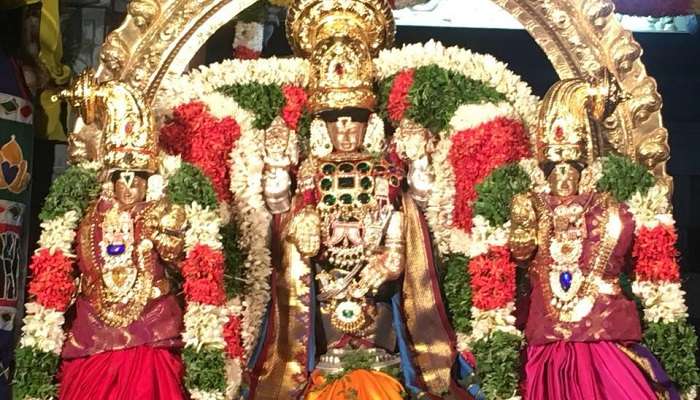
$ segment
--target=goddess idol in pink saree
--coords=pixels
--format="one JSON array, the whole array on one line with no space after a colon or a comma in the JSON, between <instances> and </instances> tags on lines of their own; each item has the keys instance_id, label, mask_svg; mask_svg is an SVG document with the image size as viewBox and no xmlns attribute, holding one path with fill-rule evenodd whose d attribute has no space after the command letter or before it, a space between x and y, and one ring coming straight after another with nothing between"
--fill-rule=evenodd
<instances>
[{"instance_id":1,"label":"goddess idol in pink saree","mask_svg":"<svg viewBox=\"0 0 700 400\"><path fill-rule=\"evenodd\" d=\"M599 164L594 163L592 128L595 119L603 116L615 101L614 87L601 89L592 87L583 80L564 80L553 86L543 101L537 135L536 153L550 187L550 193L525 193L516 196L513 202L510 246L515 258L527 261L531 288L525 333L527 341L523 394L526 399L572 400L605 399L646 400L679 397L659 363L641 343L642 330L636 304L622 289L618 278L622 272L631 273L630 263L635 231L635 221L628 207L618 199L618 194L604 191L597 171Z\"/></svg>"}]
</instances>

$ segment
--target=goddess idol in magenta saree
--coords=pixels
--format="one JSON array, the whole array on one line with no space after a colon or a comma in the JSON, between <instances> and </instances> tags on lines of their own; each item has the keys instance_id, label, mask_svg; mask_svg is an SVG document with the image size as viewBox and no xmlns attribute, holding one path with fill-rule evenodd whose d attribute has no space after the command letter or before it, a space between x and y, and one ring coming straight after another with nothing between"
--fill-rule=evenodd
<instances>
[{"instance_id":1,"label":"goddess idol in magenta saree","mask_svg":"<svg viewBox=\"0 0 700 400\"><path fill-rule=\"evenodd\" d=\"M592 159L591 132L592 120L608 110L598 102L609 101L615 86L596 92L583 80L560 81L550 89L542 104L536 150L551 191L547 193L526 193L516 196L513 203L510 245L514 256L521 260L530 260L528 267L531 288L525 334L527 342L524 370L524 395L525 399L575 400L602 399L649 400L659 398L679 399L678 395L658 361L641 345L642 331L636 303L622 290L619 277L621 273L631 274L631 259L635 229L635 221L627 206L594 184L596 166Z\"/></svg>"}]
</instances>

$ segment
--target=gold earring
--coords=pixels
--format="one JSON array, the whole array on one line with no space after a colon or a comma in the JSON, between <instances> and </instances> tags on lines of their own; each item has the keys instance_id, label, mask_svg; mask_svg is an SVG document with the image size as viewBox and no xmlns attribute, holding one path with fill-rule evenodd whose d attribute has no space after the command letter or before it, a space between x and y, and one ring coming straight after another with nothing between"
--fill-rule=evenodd
<instances>
[{"instance_id":1,"label":"gold earring","mask_svg":"<svg viewBox=\"0 0 700 400\"><path fill-rule=\"evenodd\" d=\"M310 141L311 153L316 157L324 157L332 153L333 147L326 124L323 120L317 118L311 123L310 130Z\"/></svg>"},{"instance_id":2,"label":"gold earring","mask_svg":"<svg viewBox=\"0 0 700 400\"><path fill-rule=\"evenodd\" d=\"M383 151L385 144L385 132L384 121L375 113L371 114L368 122L367 129L363 143L364 148L369 152L377 154Z\"/></svg>"}]
</instances>

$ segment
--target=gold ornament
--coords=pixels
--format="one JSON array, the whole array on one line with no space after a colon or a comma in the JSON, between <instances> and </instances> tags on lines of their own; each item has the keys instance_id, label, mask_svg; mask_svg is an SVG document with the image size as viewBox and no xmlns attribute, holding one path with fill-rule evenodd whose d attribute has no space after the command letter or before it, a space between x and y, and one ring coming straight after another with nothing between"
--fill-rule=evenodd
<instances>
[{"instance_id":1,"label":"gold ornament","mask_svg":"<svg viewBox=\"0 0 700 400\"><path fill-rule=\"evenodd\" d=\"M395 26L390 6L385 0L300 0L291 5L287 18L287 30L290 43L296 54L309 59L311 68L309 109L313 112L350 107L374 109L376 102L373 85L374 72L372 60L380 50L393 44Z\"/></svg>"},{"instance_id":2,"label":"gold ornament","mask_svg":"<svg viewBox=\"0 0 700 400\"><path fill-rule=\"evenodd\" d=\"M385 129L384 122L378 115L374 113L370 115L363 143L364 149L373 154L379 154L384 150L385 144Z\"/></svg>"},{"instance_id":3,"label":"gold ornament","mask_svg":"<svg viewBox=\"0 0 700 400\"><path fill-rule=\"evenodd\" d=\"M541 161L578 161L589 164L602 155L601 145L595 134L599 129L593 122L600 124L606 118L612 114L617 106L623 99L616 81L606 74L603 80L593 83L580 78L562 80L554 84L546 94L541 104L537 130L536 151L537 158Z\"/></svg>"},{"instance_id":4,"label":"gold ornament","mask_svg":"<svg viewBox=\"0 0 700 400\"><path fill-rule=\"evenodd\" d=\"M316 210L309 206L295 216L289 226L287 236L289 241L295 244L300 254L305 257L311 257L316 255L320 249L321 241L321 219Z\"/></svg>"},{"instance_id":5,"label":"gold ornament","mask_svg":"<svg viewBox=\"0 0 700 400\"><path fill-rule=\"evenodd\" d=\"M332 142L325 122L319 118L315 118L310 127L310 146L312 155L319 158L323 158L331 154L333 150Z\"/></svg>"},{"instance_id":6,"label":"gold ornament","mask_svg":"<svg viewBox=\"0 0 700 400\"><path fill-rule=\"evenodd\" d=\"M59 97L65 99L74 107L78 108L85 122L89 124L94 123L101 127L102 134L100 139L102 160L104 169L107 173L118 170L156 172L158 168L158 156L157 152L158 136L153 115L149 108L145 104L140 93L124 83L113 81L102 83L97 82L91 70L85 70L78 78L71 88L60 93Z\"/></svg>"}]
</instances>

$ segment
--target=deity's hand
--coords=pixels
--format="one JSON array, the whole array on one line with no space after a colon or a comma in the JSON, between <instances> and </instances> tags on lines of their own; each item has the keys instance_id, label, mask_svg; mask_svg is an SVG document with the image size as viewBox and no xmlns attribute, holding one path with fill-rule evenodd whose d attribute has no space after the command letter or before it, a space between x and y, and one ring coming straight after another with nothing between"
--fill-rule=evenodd
<instances>
[{"instance_id":1,"label":"deity's hand","mask_svg":"<svg viewBox=\"0 0 700 400\"><path fill-rule=\"evenodd\" d=\"M398 279L403 271L403 267L400 255L388 249L384 249L381 252L373 254L370 258L368 264L360 274L360 281L358 286L372 292L376 292L383 284Z\"/></svg>"},{"instance_id":2,"label":"deity's hand","mask_svg":"<svg viewBox=\"0 0 700 400\"><path fill-rule=\"evenodd\" d=\"M525 260L529 258L535 250L537 245L537 217L531 197L526 194L519 194L514 197L511 209L511 224L509 240L509 246L514 257L518 260Z\"/></svg>"},{"instance_id":3,"label":"deity's hand","mask_svg":"<svg viewBox=\"0 0 700 400\"><path fill-rule=\"evenodd\" d=\"M310 206L304 209L294 216L288 228L287 239L296 246L300 254L305 257L312 257L316 255L320 249L321 239L321 221L320 217L314 208Z\"/></svg>"},{"instance_id":4,"label":"deity's hand","mask_svg":"<svg viewBox=\"0 0 700 400\"><path fill-rule=\"evenodd\" d=\"M272 214L281 214L286 212L290 209L291 199L291 195L290 191L291 181L288 171L286 169L274 167L268 170L264 175L263 192L267 207Z\"/></svg>"},{"instance_id":5,"label":"deity's hand","mask_svg":"<svg viewBox=\"0 0 700 400\"><path fill-rule=\"evenodd\" d=\"M409 166L409 170L407 179L409 186L409 193L411 196L421 208L425 208L430 197L435 179L435 177L427 156L424 156L419 159L411 162Z\"/></svg>"},{"instance_id":6,"label":"deity's hand","mask_svg":"<svg viewBox=\"0 0 700 400\"><path fill-rule=\"evenodd\" d=\"M180 258L183 252L185 242L184 233L187 225L185 209L178 205L170 204L164 201L159 201L148 213L144 221L144 235L154 243L156 250L164 261L173 262Z\"/></svg>"}]
</instances>

